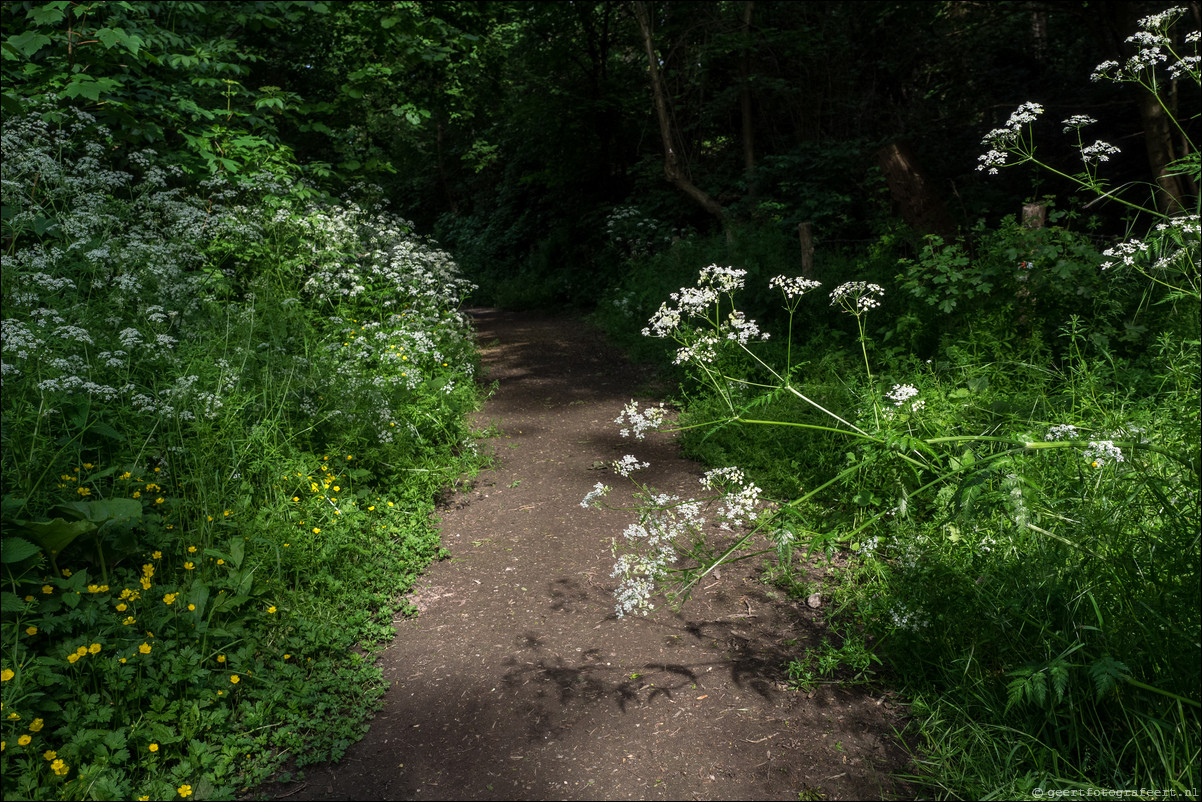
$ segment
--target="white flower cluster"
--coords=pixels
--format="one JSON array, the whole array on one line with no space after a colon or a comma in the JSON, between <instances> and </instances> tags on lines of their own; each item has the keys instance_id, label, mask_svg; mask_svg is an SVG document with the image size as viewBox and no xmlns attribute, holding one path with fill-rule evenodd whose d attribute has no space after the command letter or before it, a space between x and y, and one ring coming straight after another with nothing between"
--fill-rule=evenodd
<instances>
[{"instance_id":1,"label":"white flower cluster","mask_svg":"<svg viewBox=\"0 0 1202 802\"><path fill-rule=\"evenodd\" d=\"M779 288L790 301L800 297L810 290L821 286L821 282L798 277L788 277L781 275L770 280L769 284L770 288Z\"/></svg>"},{"instance_id":2,"label":"white flower cluster","mask_svg":"<svg viewBox=\"0 0 1202 802\"><path fill-rule=\"evenodd\" d=\"M658 429L667 418L667 410L662 405L641 410L637 401L631 400L613 422L623 427L620 431L621 437L628 437L633 436L637 439L644 439L646 432Z\"/></svg>"},{"instance_id":3,"label":"white flower cluster","mask_svg":"<svg viewBox=\"0 0 1202 802\"><path fill-rule=\"evenodd\" d=\"M695 501L681 502L678 496L656 495L650 499L650 505L642 512L639 523L629 525L623 533L626 550L618 555L619 545L615 539L614 546L616 561L611 576L620 579L615 591L615 614L620 618L631 613L645 615L653 609L651 598L678 555L676 544L678 540L684 542L704 525L700 503Z\"/></svg>"},{"instance_id":4,"label":"white flower cluster","mask_svg":"<svg viewBox=\"0 0 1202 802\"><path fill-rule=\"evenodd\" d=\"M649 217L633 206L620 206L614 208L606 217L606 233L611 243L631 258L642 258L652 253L656 248L670 244L673 240L685 236L683 229L671 228L653 218Z\"/></svg>"},{"instance_id":5,"label":"white flower cluster","mask_svg":"<svg viewBox=\"0 0 1202 802\"><path fill-rule=\"evenodd\" d=\"M723 267L713 264L701 270L696 286L683 288L669 295L674 304L663 303L641 332L645 336L659 338L673 338L682 344L674 360L675 364L708 363L716 359L722 341L732 341L744 346L756 339L768 339L768 334L761 331L755 321L748 320L742 312L734 310L724 319L718 320L717 309L721 296L732 294L744 286L746 271L730 267ZM694 317L706 321L713 331L698 332L690 326Z\"/></svg>"},{"instance_id":6,"label":"white flower cluster","mask_svg":"<svg viewBox=\"0 0 1202 802\"><path fill-rule=\"evenodd\" d=\"M1180 56L1173 51L1171 40L1166 31L1178 18L1187 13L1185 7L1176 7L1142 18L1139 23L1141 29L1126 39L1127 43L1135 46L1136 52L1122 64L1116 61L1108 60L1098 65L1091 76L1091 80L1095 82L1106 80L1117 82L1141 80L1147 72L1167 63L1169 75L1171 79L1191 78L1195 83L1199 81L1200 59L1196 52L1200 33L1193 30L1185 35L1185 43L1194 47L1194 55Z\"/></svg>"},{"instance_id":7,"label":"white flower cluster","mask_svg":"<svg viewBox=\"0 0 1202 802\"><path fill-rule=\"evenodd\" d=\"M990 150L978 158L977 171L986 171L990 174L997 174L997 168L1006 164L1010 148L1017 144L1022 134L1023 127L1032 124L1044 110L1041 104L1031 102L1024 102L1012 113L1004 126L992 130L982 138L982 144L990 146Z\"/></svg>"},{"instance_id":8,"label":"white flower cluster","mask_svg":"<svg viewBox=\"0 0 1202 802\"><path fill-rule=\"evenodd\" d=\"M880 305L880 299L884 294L884 290L880 285L859 281L844 283L831 292L830 297L832 306L839 305L852 314L858 316Z\"/></svg>"},{"instance_id":9,"label":"white flower cluster","mask_svg":"<svg viewBox=\"0 0 1202 802\"><path fill-rule=\"evenodd\" d=\"M1070 424L1056 424L1051 427L1045 436L1045 441L1074 440L1079 438L1078 428Z\"/></svg>"},{"instance_id":10,"label":"white flower cluster","mask_svg":"<svg viewBox=\"0 0 1202 802\"><path fill-rule=\"evenodd\" d=\"M1121 450L1111 440L1091 441L1084 454L1085 461L1094 467L1102 467L1109 462L1120 463L1124 461L1124 456Z\"/></svg>"},{"instance_id":11,"label":"white flower cluster","mask_svg":"<svg viewBox=\"0 0 1202 802\"><path fill-rule=\"evenodd\" d=\"M1129 267L1134 266L1139 255L1148 251L1149 247L1147 243L1137 239L1132 239L1116 245L1103 251L1103 255L1112 258L1100 266L1102 270L1109 269L1119 263Z\"/></svg>"},{"instance_id":12,"label":"white flower cluster","mask_svg":"<svg viewBox=\"0 0 1202 802\"><path fill-rule=\"evenodd\" d=\"M640 461L632 455L625 455L620 459L615 461L612 466L615 472L624 477L629 477L629 475L635 471L649 467L649 463Z\"/></svg>"},{"instance_id":13,"label":"white flower cluster","mask_svg":"<svg viewBox=\"0 0 1202 802\"><path fill-rule=\"evenodd\" d=\"M1063 132L1067 133L1074 130L1078 130L1083 127L1097 122L1097 120L1087 115L1077 114L1069 117L1061 122L1064 125Z\"/></svg>"},{"instance_id":14,"label":"white flower cluster","mask_svg":"<svg viewBox=\"0 0 1202 802\"><path fill-rule=\"evenodd\" d=\"M736 310L730 313L726 321L726 339L735 341L744 346L754 339L768 339L769 335L760 331L758 325L755 321L746 319L743 312Z\"/></svg>"},{"instance_id":15,"label":"white flower cluster","mask_svg":"<svg viewBox=\"0 0 1202 802\"><path fill-rule=\"evenodd\" d=\"M600 482L597 482L592 490L584 497L580 503L581 508L588 508L591 506L599 506L599 500L608 494L612 489Z\"/></svg>"},{"instance_id":16,"label":"white flower cluster","mask_svg":"<svg viewBox=\"0 0 1202 802\"><path fill-rule=\"evenodd\" d=\"M728 531L735 527L749 525L759 518L761 489L746 479L742 471L737 467L724 467L710 470L698 481L705 487L722 492L718 516L721 528Z\"/></svg>"},{"instance_id":17,"label":"white flower cluster","mask_svg":"<svg viewBox=\"0 0 1202 802\"><path fill-rule=\"evenodd\" d=\"M890 392L886 394L886 398L892 402L897 409L907 409L911 412L917 412L925 408L925 400L915 398L920 392L914 385L903 384L895 384Z\"/></svg>"},{"instance_id":18,"label":"white flower cluster","mask_svg":"<svg viewBox=\"0 0 1202 802\"><path fill-rule=\"evenodd\" d=\"M1110 155L1117 155L1121 151L1116 147L1111 145L1101 140L1097 140L1091 145L1081 148L1080 153L1082 160L1087 164L1093 164L1109 161Z\"/></svg>"}]
</instances>

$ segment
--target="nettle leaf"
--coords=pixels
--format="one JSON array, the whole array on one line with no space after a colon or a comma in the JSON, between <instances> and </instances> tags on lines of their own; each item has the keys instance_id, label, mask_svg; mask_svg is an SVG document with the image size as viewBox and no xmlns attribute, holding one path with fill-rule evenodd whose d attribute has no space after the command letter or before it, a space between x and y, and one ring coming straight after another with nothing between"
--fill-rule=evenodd
<instances>
[{"instance_id":1,"label":"nettle leaf","mask_svg":"<svg viewBox=\"0 0 1202 802\"><path fill-rule=\"evenodd\" d=\"M7 613L12 612L25 612L27 604L20 597L13 593L5 591L0 593L0 611Z\"/></svg>"},{"instance_id":2,"label":"nettle leaf","mask_svg":"<svg viewBox=\"0 0 1202 802\"><path fill-rule=\"evenodd\" d=\"M39 553L41 548L25 539L17 537L5 537L0 545L0 563L7 564L20 562Z\"/></svg>"}]
</instances>

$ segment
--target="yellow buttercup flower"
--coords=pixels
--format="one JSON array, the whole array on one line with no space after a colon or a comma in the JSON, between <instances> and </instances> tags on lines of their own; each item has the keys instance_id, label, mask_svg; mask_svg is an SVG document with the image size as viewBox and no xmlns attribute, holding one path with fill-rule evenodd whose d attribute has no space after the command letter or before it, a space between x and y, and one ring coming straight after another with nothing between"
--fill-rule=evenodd
<instances>
[{"instance_id":1,"label":"yellow buttercup flower","mask_svg":"<svg viewBox=\"0 0 1202 802\"><path fill-rule=\"evenodd\" d=\"M11 669L7 669L0 670L0 681L4 681L7 682L15 677L15 672Z\"/></svg>"},{"instance_id":2,"label":"yellow buttercup flower","mask_svg":"<svg viewBox=\"0 0 1202 802\"><path fill-rule=\"evenodd\" d=\"M65 776L69 770L69 766L60 759L56 759L52 762L51 767L55 774L59 776Z\"/></svg>"},{"instance_id":3,"label":"yellow buttercup flower","mask_svg":"<svg viewBox=\"0 0 1202 802\"><path fill-rule=\"evenodd\" d=\"M237 675L231 675L230 680L231 684L236 684L240 682L240 677Z\"/></svg>"},{"instance_id":4,"label":"yellow buttercup flower","mask_svg":"<svg viewBox=\"0 0 1202 802\"><path fill-rule=\"evenodd\" d=\"M94 655L99 653L102 649L102 645L99 643L92 643L88 648L88 652Z\"/></svg>"},{"instance_id":5,"label":"yellow buttercup flower","mask_svg":"<svg viewBox=\"0 0 1202 802\"><path fill-rule=\"evenodd\" d=\"M148 750L153 753L159 751L159 745L156 743L152 743L148 746Z\"/></svg>"},{"instance_id":6,"label":"yellow buttercup flower","mask_svg":"<svg viewBox=\"0 0 1202 802\"><path fill-rule=\"evenodd\" d=\"M29 744L32 740L31 736L27 735L21 735L18 739L18 744L21 746L25 746Z\"/></svg>"},{"instance_id":7,"label":"yellow buttercup flower","mask_svg":"<svg viewBox=\"0 0 1202 802\"><path fill-rule=\"evenodd\" d=\"M225 663L226 661L226 656L223 654L217 656L216 660L220 663Z\"/></svg>"},{"instance_id":8,"label":"yellow buttercup flower","mask_svg":"<svg viewBox=\"0 0 1202 802\"><path fill-rule=\"evenodd\" d=\"M37 626L28 626L25 631L28 636L33 636L37 634L38 630Z\"/></svg>"},{"instance_id":9,"label":"yellow buttercup flower","mask_svg":"<svg viewBox=\"0 0 1202 802\"><path fill-rule=\"evenodd\" d=\"M32 732L38 732L42 730L44 726L44 720L41 718L35 718L30 724L28 729Z\"/></svg>"},{"instance_id":10,"label":"yellow buttercup flower","mask_svg":"<svg viewBox=\"0 0 1202 802\"><path fill-rule=\"evenodd\" d=\"M187 784L183 784L177 788L178 795L186 798L192 794L192 787Z\"/></svg>"},{"instance_id":11,"label":"yellow buttercup flower","mask_svg":"<svg viewBox=\"0 0 1202 802\"><path fill-rule=\"evenodd\" d=\"M48 761L52 761L56 759L57 755L56 751L52 750L47 750L43 755L44 759Z\"/></svg>"},{"instance_id":12,"label":"yellow buttercup flower","mask_svg":"<svg viewBox=\"0 0 1202 802\"><path fill-rule=\"evenodd\" d=\"M148 643L143 643L138 647L140 654L148 654L151 652L152 648Z\"/></svg>"},{"instance_id":13,"label":"yellow buttercup flower","mask_svg":"<svg viewBox=\"0 0 1202 802\"><path fill-rule=\"evenodd\" d=\"M273 614L277 612L277 608L273 605L274 606L270 606L267 610L268 613Z\"/></svg>"}]
</instances>

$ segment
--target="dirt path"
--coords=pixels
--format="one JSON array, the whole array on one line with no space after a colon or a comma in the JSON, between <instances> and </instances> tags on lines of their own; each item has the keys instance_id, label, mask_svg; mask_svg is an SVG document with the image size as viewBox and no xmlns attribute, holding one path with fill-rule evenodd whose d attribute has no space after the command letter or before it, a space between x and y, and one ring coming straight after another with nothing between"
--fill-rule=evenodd
<instances>
[{"instance_id":1,"label":"dirt path","mask_svg":"<svg viewBox=\"0 0 1202 802\"><path fill-rule=\"evenodd\" d=\"M579 320L474 310L488 378L500 385L477 419L481 427L493 422L501 433L491 440L499 463L442 511L443 539L453 558L432 566L414 593L420 616L398 622L398 637L381 659L391 689L369 733L338 765L307 770L304 782L276 787L275 797L294 799L799 799L875 799L898 794L887 774L905 763L891 736L898 714L878 693L825 687L810 695L785 688L784 665L803 648L821 638L821 610L791 602L755 578L753 566L729 571L706 586L678 615L662 609L648 619L614 617L611 542L634 517L628 513L582 509L579 502L599 479L620 489L623 480L594 466L632 452L653 466L639 476L661 490L697 495L701 466L679 458L672 440L658 435L641 442L621 439L612 421L641 386L637 373Z\"/></svg>"}]
</instances>

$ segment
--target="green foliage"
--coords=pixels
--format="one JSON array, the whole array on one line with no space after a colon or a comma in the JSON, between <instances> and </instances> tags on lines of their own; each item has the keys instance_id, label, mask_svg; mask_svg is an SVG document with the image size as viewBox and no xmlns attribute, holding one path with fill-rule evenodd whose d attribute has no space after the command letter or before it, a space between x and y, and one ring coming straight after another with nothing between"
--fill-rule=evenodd
<instances>
[{"instance_id":1,"label":"green foliage","mask_svg":"<svg viewBox=\"0 0 1202 802\"><path fill-rule=\"evenodd\" d=\"M364 730L384 687L367 649L390 638L404 591L441 551L432 516L436 492L477 461L463 414L476 404L474 349L460 303L470 289L449 257L394 216L329 202L297 179L293 168L189 184L153 151L126 148L89 115L66 106L42 106L6 119L3 137L3 549L3 795L35 799L230 796L267 778L283 764L336 760Z\"/></svg>"}]
</instances>

